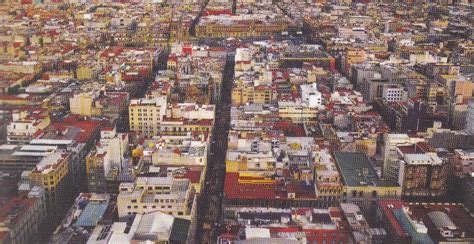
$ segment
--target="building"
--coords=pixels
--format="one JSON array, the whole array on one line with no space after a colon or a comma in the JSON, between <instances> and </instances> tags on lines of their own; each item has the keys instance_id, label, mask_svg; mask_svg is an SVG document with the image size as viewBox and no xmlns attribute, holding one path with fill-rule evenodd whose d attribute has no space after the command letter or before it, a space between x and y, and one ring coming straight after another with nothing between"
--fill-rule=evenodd
<instances>
[{"instance_id":1,"label":"building","mask_svg":"<svg viewBox=\"0 0 474 244\"><path fill-rule=\"evenodd\" d=\"M70 205L69 205L72 201L72 196L74 193L71 189L71 177L68 170L68 164L69 156L58 152L47 156L40 161L33 170L28 172L28 180L30 184L44 188L45 194L47 214L52 227L53 227L60 222Z\"/></svg>"},{"instance_id":2,"label":"building","mask_svg":"<svg viewBox=\"0 0 474 244\"><path fill-rule=\"evenodd\" d=\"M196 210L194 206L196 204L195 199L195 191L192 186L189 179L179 179L170 176L166 177L138 177L134 183L121 183L119 187L120 192L117 198L118 216L123 217L128 215L149 213L157 210L175 216L179 216L183 218L191 219L194 215Z\"/></svg>"},{"instance_id":3,"label":"building","mask_svg":"<svg viewBox=\"0 0 474 244\"><path fill-rule=\"evenodd\" d=\"M474 100L472 99L468 101L467 115L466 118L466 125L465 130L470 134L474 134Z\"/></svg>"},{"instance_id":4,"label":"building","mask_svg":"<svg viewBox=\"0 0 474 244\"><path fill-rule=\"evenodd\" d=\"M363 63L367 58L367 54L365 50L361 49L358 49L352 48L348 50L347 50L344 57L344 66L342 70L344 74L350 75L351 65ZM356 30L358 31L349 30L342 28L339 29L339 34L345 36L347 32L350 36L354 34L358 36L356 37L362 37L366 34L364 29L363 31ZM359 33L361 34L363 35L359 35Z\"/></svg>"},{"instance_id":5,"label":"building","mask_svg":"<svg viewBox=\"0 0 474 244\"><path fill-rule=\"evenodd\" d=\"M384 143L382 151L383 161L383 170L382 174L383 178L397 182L399 178L398 176L399 174L399 165L398 146L415 146L416 142L420 142L425 139L419 138L411 137L406 134L388 134L384 136Z\"/></svg>"},{"instance_id":6,"label":"building","mask_svg":"<svg viewBox=\"0 0 474 244\"><path fill-rule=\"evenodd\" d=\"M94 109L92 105L93 103L94 98L95 99L92 93L81 93L77 94L73 94L75 95L69 99L70 109L71 113L80 115L89 116L95 116L100 115L100 111L96 109Z\"/></svg>"},{"instance_id":7,"label":"building","mask_svg":"<svg viewBox=\"0 0 474 244\"><path fill-rule=\"evenodd\" d=\"M462 149L469 149L473 147L474 143L474 135L470 134L464 130L458 131L460 130L455 130L439 128L437 125L433 128L428 128L426 132L428 133L424 136L431 146L435 148L444 148L449 150Z\"/></svg>"},{"instance_id":8,"label":"building","mask_svg":"<svg viewBox=\"0 0 474 244\"><path fill-rule=\"evenodd\" d=\"M79 195L63 220L48 242L53 243L86 243L95 227L101 223L111 224L116 218L116 206L114 197L107 194L85 193L80 193Z\"/></svg>"},{"instance_id":9,"label":"building","mask_svg":"<svg viewBox=\"0 0 474 244\"><path fill-rule=\"evenodd\" d=\"M376 201L386 199L400 199L402 191L401 187L395 181L391 181L379 178L374 168L367 157L365 153L341 152L335 152L335 159L342 176L343 184L342 202L352 203L356 204L367 213L375 208Z\"/></svg>"},{"instance_id":10,"label":"building","mask_svg":"<svg viewBox=\"0 0 474 244\"><path fill-rule=\"evenodd\" d=\"M274 101L275 97L274 93L273 88L267 85L249 86L241 82L237 81L235 87L232 88L232 104L236 105L253 104L268 104L273 101Z\"/></svg>"},{"instance_id":11,"label":"building","mask_svg":"<svg viewBox=\"0 0 474 244\"><path fill-rule=\"evenodd\" d=\"M8 144L27 144L32 139L40 132L50 125L50 118L48 113L44 110L38 109L39 110L30 111L20 110L13 112L12 117L12 121L8 123L7 128L7 140Z\"/></svg>"},{"instance_id":12,"label":"building","mask_svg":"<svg viewBox=\"0 0 474 244\"><path fill-rule=\"evenodd\" d=\"M101 90L94 90L94 91L75 94L69 100L71 114L75 114L83 116L103 116L107 117L112 121L116 119L120 116L122 112L126 110L129 102L129 94L125 92L108 92Z\"/></svg>"},{"instance_id":13,"label":"building","mask_svg":"<svg viewBox=\"0 0 474 244\"><path fill-rule=\"evenodd\" d=\"M235 242L244 242L287 243L347 243L349 240L349 233L348 224L343 218L341 211L338 207L320 208L274 208L252 207L231 207L225 209L225 221L227 228L218 238L218 243Z\"/></svg>"},{"instance_id":14,"label":"building","mask_svg":"<svg viewBox=\"0 0 474 244\"><path fill-rule=\"evenodd\" d=\"M97 143L96 148L89 153L86 158L86 171L88 182L88 188L90 192L99 193L103 193L108 192L107 178L110 174L123 172L121 171L128 168L128 161L123 157L128 151L128 134L124 133L117 133L115 127L109 127L101 129L101 137L99 142Z\"/></svg>"},{"instance_id":15,"label":"building","mask_svg":"<svg viewBox=\"0 0 474 244\"><path fill-rule=\"evenodd\" d=\"M452 171L454 179L454 183L450 192L454 194L451 195L457 200L464 203L465 207L472 212L474 208L474 154L472 150L466 150L456 149L453 156L452 161ZM459 192L459 189L462 189L462 192Z\"/></svg>"},{"instance_id":16,"label":"building","mask_svg":"<svg viewBox=\"0 0 474 244\"><path fill-rule=\"evenodd\" d=\"M384 79L376 78L372 79L365 79L361 85L361 91L363 95L365 100L370 103L374 101L374 99L378 98L382 98L384 94L383 91L384 91L384 87L389 87L390 84L388 80Z\"/></svg>"},{"instance_id":17,"label":"building","mask_svg":"<svg viewBox=\"0 0 474 244\"><path fill-rule=\"evenodd\" d=\"M343 186L341 176L338 170L334 159L331 155L328 150L322 150L318 152L313 152L315 155L315 174L314 172L316 193L319 198L330 205L335 202L339 202L342 195L342 190Z\"/></svg>"},{"instance_id":18,"label":"building","mask_svg":"<svg viewBox=\"0 0 474 244\"><path fill-rule=\"evenodd\" d=\"M131 100L129 108L129 122L130 130L134 131L139 132L147 136L152 136L157 134L160 130L160 123L163 119L166 114L167 102L166 96L163 96L150 99L142 98L144 99Z\"/></svg>"},{"instance_id":19,"label":"building","mask_svg":"<svg viewBox=\"0 0 474 244\"><path fill-rule=\"evenodd\" d=\"M384 243L389 239L386 239L386 231L382 228L371 228L369 224L364 215L358 205L351 203L341 203L341 207L343 215L348 223L349 227L350 235L350 243L356 243L360 244L367 243Z\"/></svg>"},{"instance_id":20,"label":"building","mask_svg":"<svg viewBox=\"0 0 474 244\"><path fill-rule=\"evenodd\" d=\"M422 197L435 198L444 197L448 190L449 177L450 167L449 163L438 157L435 152L421 153L413 152L415 153L403 153L403 157L400 159L399 172L399 178L398 182L402 188L402 195L406 198L413 198Z\"/></svg>"},{"instance_id":21,"label":"building","mask_svg":"<svg viewBox=\"0 0 474 244\"><path fill-rule=\"evenodd\" d=\"M431 237L425 224L418 216L414 215L410 210L402 201L392 200L379 201L377 205L377 216L383 227L387 230L388 238L387 240L390 240L390 243L422 243L431 244L435 243Z\"/></svg>"},{"instance_id":22,"label":"building","mask_svg":"<svg viewBox=\"0 0 474 244\"><path fill-rule=\"evenodd\" d=\"M423 221L426 231L433 243L472 243L474 240L474 232L472 229L472 224L474 219L470 213L466 210L462 204L439 203L435 204L429 203L423 203L418 205L413 203L405 204L405 212L412 216L412 219L416 221Z\"/></svg>"},{"instance_id":23,"label":"building","mask_svg":"<svg viewBox=\"0 0 474 244\"><path fill-rule=\"evenodd\" d=\"M320 107L322 104L322 94L317 90L317 86L316 82L308 85L302 85L300 86L301 90L301 97L303 102L307 103L309 107Z\"/></svg>"},{"instance_id":24,"label":"building","mask_svg":"<svg viewBox=\"0 0 474 244\"><path fill-rule=\"evenodd\" d=\"M87 241L88 244L104 244L127 243L154 242L152 243L183 243L190 244L194 238L195 225L196 223L189 220L177 217L156 210L142 214L137 214L128 219L111 223L102 223L97 225Z\"/></svg>"},{"instance_id":25,"label":"building","mask_svg":"<svg viewBox=\"0 0 474 244\"><path fill-rule=\"evenodd\" d=\"M152 139L148 139L143 142L143 144L137 147L136 152L141 151L142 155L142 159L145 164L150 164L159 167L172 167L176 168L185 166L200 170L205 168L207 163L208 145L206 137L204 134L198 132L193 135L189 134L175 135L163 135L157 136Z\"/></svg>"},{"instance_id":26,"label":"building","mask_svg":"<svg viewBox=\"0 0 474 244\"><path fill-rule=\"evenodd\" d=\"M28 191L20 191L16 196L6 199L2 199L2 204L0 210L0 232L8 236L9 242L7 243L18 244L23 244L30 243L34 240L38 240L38 236L42 234L41 232L42 226L45 222L47 216L46 209L45 191L41 187L35 186Z\"/></svg>"},{"instance_id":27,"label":"building","mask_svg":"<svg viewBox=\"0 0 474 244\"><path fill-rule=\"evenodd\" d=\"M399 200L382 200L377 203L377 208L376 210L377 218L382 226L387 232L387 239L392 241L390 243L411 243L412 238L407 231L403 228L402 224L398 221L393 212L394 209L399 209L403 208L403 201Z\"/></svg>"},{"instance_id":28,"label":"building","mask_svg":"<svg viewBox=\"0 0 474 244\"><path fill-rule=\"evenodd\" d=\"M407 90L401 85L399 84L385 84L382 89L382 97L385 101L392 102L406 102L408 98L408 94Z\"/></svg>"},{"instance_id":29,"label":"building","mask_svg":"<svg viewBox=\"0 0 474 244\"><path fill-rule=\"evenodd\" d=\"M26 147L27 150L26 155L39 155L44 156L56 152L62 153L68 156L68 168L69 174L72 180L72 184L69 190L77 193L87 191L87 180L85 159L88 154L93 148L95 143L100 137L100 128L110 122L106 119L82 120L75 116L70 116L59 122L52 123L41 135L30 141L30 145L25 145L22 149Z\"/></svg>"},{"instance_id":30,"label":"building","mask_svg":"<svg viewBox=\"0 0 474 244\"><path fill-rule=\"evenodd\" d=\"M450 103L449 112L449 123L450 127L454 130L464 130L466 126L466 119L467 115L468 103L462 96L455 96Z\"/></svg>"}]
</instances>

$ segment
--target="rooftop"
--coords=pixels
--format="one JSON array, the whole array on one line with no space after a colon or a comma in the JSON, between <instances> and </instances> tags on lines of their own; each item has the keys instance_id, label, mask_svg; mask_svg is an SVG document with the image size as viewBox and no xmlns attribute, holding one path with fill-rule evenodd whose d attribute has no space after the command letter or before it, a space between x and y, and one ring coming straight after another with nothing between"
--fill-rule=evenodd
<instances>
[{"instance_id":1,"label":"rooftop","mask_svg":"<svg viewBox=\"0 0 474 244\"><path fill-rule=\"evenodd\" d=\"M370 161L365 153L351 152L335 152L335 159L338 167L341 172L344 183L349 186L373 186L392 187L396 187L399 185L394 182L381 179L378 176Z\"/></svg>"}]
</instances>

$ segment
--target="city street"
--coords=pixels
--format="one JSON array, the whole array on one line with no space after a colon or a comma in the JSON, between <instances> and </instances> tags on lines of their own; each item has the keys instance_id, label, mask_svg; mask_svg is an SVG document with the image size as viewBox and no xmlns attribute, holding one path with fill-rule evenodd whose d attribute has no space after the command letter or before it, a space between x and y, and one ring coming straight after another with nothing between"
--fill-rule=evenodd
<instances>
[{"instance_id":1,"label":"city street","mask_svg":"<svg viewBox=\"0 0 474 244\"><path fill-rule=\"evenodd\" d=\"M233 55L228 55L223 77L221 98L216 105L216 117L208 159L207 169L205 183L203 190L198 202L198 224L196 236L196 243L209 243L214 242L216 238L217 230L220 225L222 213L222 203L224 183L225 173L225 160L227 148L227 140L230 121L231 90L234 76L234 67L235 63Z\"/></svg>"}]
</instances>

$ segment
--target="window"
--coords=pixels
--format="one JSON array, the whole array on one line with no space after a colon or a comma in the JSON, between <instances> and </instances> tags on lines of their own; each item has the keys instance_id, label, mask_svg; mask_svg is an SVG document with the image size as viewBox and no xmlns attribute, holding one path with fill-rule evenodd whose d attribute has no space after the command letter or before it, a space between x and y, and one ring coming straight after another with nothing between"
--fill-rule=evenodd
<instances>
[{"instance_id":1,"label":"window","mask_svg":"<svg viewBox=\"0 0 474 244\"><path fill-rule=\"evenodd\" d=\"M372 193L373 198L374 197L377 197L377 192L374 190Z\"/></svg>"},{"instance_id":2,"label":"window","mask_svg":"<svg viewBox=\"0 0 474 244\"><path fill-rule=\"evenodd\" d=\"M355 191L352 191L352 197L356 197L357 195L357 191L353 190Z\"/></svg>"}]
</instances>

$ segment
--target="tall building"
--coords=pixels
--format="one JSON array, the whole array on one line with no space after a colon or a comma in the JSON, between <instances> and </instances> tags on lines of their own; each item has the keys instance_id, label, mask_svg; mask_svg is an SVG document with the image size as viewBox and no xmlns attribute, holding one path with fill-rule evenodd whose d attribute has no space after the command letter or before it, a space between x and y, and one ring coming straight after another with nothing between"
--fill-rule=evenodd
<instances>
[{"instance_id":1,"label":"tall building","mask_svg":"<svg viewBox=\"0 0 474 244\"><path fill-rule=\"evenodd\" d=\"M474 150L467 150L455 149L454 154L452 162L452 170L454 177L454 184L452 188L456 190L452 192L454 197L458 200L463 202L465 207L472 212L474 211ZM457 190L463 190L461 192Z\"/></svg>"},{"instance_id":2,"label":"tall building","mask_svg":"<svg viewBox=\"0 0 474 244\"><path fill-rule=\"evenodd\" d=\"M376 78L372 79L365 79L361 85L361 89L362 95L363 95L365 100L370 103L376 98L382 98L384 95L384 88L391 83L388 83L388 80Z\"/></svg>"},{"instance_id":3,"label":"tall building","mask_svg":"<svg viewBox=\"0 0 474 244\"><path fill-rule=\"evenodd\" d=\"M92 106L95 98L95 94L91 93L81 93L77 94L74 94L74 96L70 98L69 102L70 104L70 110L72 114L75 114L87 116L96 116L100 114L100 111L96 109Z\"/></svg>"},{"instance_id":4,"label":"tall building","mask_svg":"<svg viewBox=\"0 0 474 244\"><path fill-rule=\"evenodd\" d=\"M440 158L434 153L406 153L400 161L399 176L398 182L402 187L402 195L407 198L431 198L442 197L446 195L448 189L449 169L449 164Z\"/></svg>"},{"instance_id":5,"label":"tall building","mask_svg":"<svg viewBox=\"0 0 474 244\"><path fill-rule=\"evenodd\" d=\"M7 199L2 199L2 204L0 210L0 235L7 235L8 243L15 244L24 244L33 242L40 234L40 229L46 218L46 214L45 191L41 187L35 186L28 191L20 191L17 196Z\"/></svg>"},{"instance_id":6,"label":"tall building","mask_svg":"<svg viewBox=\"0 0 474 244\"><path fill-rule=\"evenodd\" d=\"M41 160L32 171L29 172L28 177L29 183L44 188L45 190L46 202L46 206L48 218L53 227L60 222L73 199L71 195L75 193L71 189L71 178L68 172L68 164L69 156L66 156L59 152L55 153L50 155Z\"/></svg>"},{"instance_id":7,"label":"tall building","mask_svg":"<svg viewBox=\"0 0 474 244\"><path fill-rule=\"evenodd\" d=\"M367 58L367 53L362 49L351 49L346 51L346 53L344 61L343 73L349 75L351 75L349 71L350 71L351 65L356 64L363 63ZM353 29L349 30L344 28L339 28L339 31L340 35L345 36L346 34L350 36L351 35L353 35L358 36L360 32L364 37L366 35L365 31L353 31Z\"/></svg>"},{"instance_id":8,"label":"tall building","mask_svg":"<svg viewBox=\"0 0 474 244\"><path fill-rule=\"evenodd\" d=\"M382 98L387 101L390 102L406 102L408 98L408 93L407 91L402 85L398 84L385 84L382 89Z\"/></svg>"},{"instance_id":9,"label":"tall building","mask_svg":"<svg viewBox=\"0 0 474 244\"><path fill-rule=\"evenodd\" d=\"M124 169L128 168L128 161L123 158L128 149L128 134L124 133L117 133L115 128L108 127L101 130L101 138L94 151L93 149L86 158L86 171L88 182L88 191L96 193L103 193L108 192L107 178L110 174L119 173Z\"/></svg>"},{"instance_id":10,"label":"tall building","mask_svg":"<svg viewBox=\"0 0 474 244\"><path fill-rule=\"evenodd\" d=\"M160 130L160 123L166 114L167 100L166 96L161 96L152 99L148 99L144 98L135 100L131 100L131 103L129 107L129 122L130 130L134 131L139 132L147 136L152 136L157 134Z\"/></svg>"},{"instance_id":11,"label":"tall building","mask_svg":"<svg viewBox=\"0 0 474 244\"><path fill-rule=\"evenodd\" d=\"M468 105L466 100L460 95L455 96L450 103L449 112L449 124L453 130L462 130L464 129L466 125L466 121Z\"/></svg>"},{"instance_id":12,"label":"tall building","mask_svg":"<svg viewBox=\"0 0 474 244\"><path fill-rule=\"evenodd\" d=\"M466 120L466 131L470 134L474 134L474 99L470 99L468 102L468 106Z\"/></svg>"},{"instance_id":13,"label":"tall building","mask_svg":"<svg viewBox=\"0 0 474 244\"><path fill-rule=\"evenodd\" d=\"M399 165L400 164L399 157L399 146L414 146L415 143L424 139L420 138L412 138L405 134L387 134L385 136L383 148L382 152L383 160L383 175L382 173L383 178L394 181L398 181Z\"/></svg>"}]
</instances>

